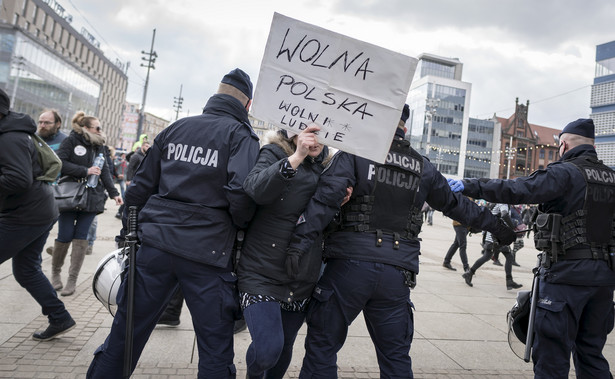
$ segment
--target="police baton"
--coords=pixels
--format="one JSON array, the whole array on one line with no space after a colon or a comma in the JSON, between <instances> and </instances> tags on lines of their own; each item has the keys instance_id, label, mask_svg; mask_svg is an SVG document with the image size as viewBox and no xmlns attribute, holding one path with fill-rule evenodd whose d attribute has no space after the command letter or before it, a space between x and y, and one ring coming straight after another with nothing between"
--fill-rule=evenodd
<instances>
[{"instance_id":1,"label":"police baton","mask_svg":"<svg viewBox=\"0 0 615 379\"><path fill-rule=\"evenodd\" d=\"M123 378L130 378L132 367L132 358L133 342L134 322L133 318L134 314L134 299L135 277L136 255L137 233L137 206L130 206L128 218L128 233L126 237L125 249L127 249L129 254L128 261L128 272L126 276L126 302L127 300L126 317L125 348L124 355Z\"/></svg>"},{"instance_id":2,"label":"police baton","mask_svg":"<svg viewBox=\"0 0 615 379\"><path fill-rule=\"evenodd\" d=\"M531 296L531 303L529 315L528 327L525 344L525 349L524 358L523 358L525 362L530 362L530 358L533 341L534 325L538 296L539 278L539 274L540 264L542 260L542 254L547 254L544 252L538 255L538 261L536 266L533 270L534 276L532 287Z\"/></svg>"}]
</instances>

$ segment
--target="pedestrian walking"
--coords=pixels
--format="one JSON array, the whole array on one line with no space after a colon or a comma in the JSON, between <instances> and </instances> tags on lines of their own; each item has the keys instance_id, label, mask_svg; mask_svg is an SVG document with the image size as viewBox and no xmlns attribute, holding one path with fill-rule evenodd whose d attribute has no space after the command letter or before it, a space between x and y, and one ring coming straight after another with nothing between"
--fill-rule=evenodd
<instances>
[{"instance_id":1,"label":"pedestrian walking","mask_svg":"<svg viewBox=\"0 0 615 379\"><path fill-rule=\"evenodd\" d=\"M77 279L82 266L88 245L87 235L92 222L97 214L103 212L106 198L104 191L108 192L110 197L114 199L117 205L122 205L122 199L115 187L107 164L103 165L102 169L94 165L95 158L100 154L104 154L105 137L99 120L92 116L86 116L84 112L80 111L75 114L72 120L73 129L67 138L63 140L57 153L63 164L61 175L70 177L75 181L86 180L91 175L97 175L97 185L91 191L86 209L61 211L58 221L58 235L55 241L52 254L52 276L51 281L54 288L61 291L61 296L70 296L75 292ZM71 243L72 248L66 286L61 279L61 271Z\"/></svg>"},{"instance_id":2,"label":"pedestrian walking","mask_svg":"<svg viewBox=\"0 0 615 379\"><path fill-rule=\"evenodd\" d=\"M482 256L478 258L470 268L462 276L468 286L473 287L472 279L476 272L480 267L494 256L496 252L504 254L505 262L504 266L506 281L506 286L507 290L517 289L523 286L521 284L514 282L512 275L512 267L513 259L509 244L501 244L490 232L484 232L482 244ZM513 230L515 226L510 215L510 205L500 203L495 205L490 212L503 220ZM515 238L516 241L516 233Z\"/></svg>"},{"instance_id":3,"label":"pedestrian walking","mask_svg":"<svg viewBox=\"0 0 615 379\"><path fill-rule=\"evenodd\" d=\"M37 302L42 307L42 313L49 319L49 325L44 331L34 333L32 339L39 341L46 341L57 337L71 330L76 324L41 269L41 254L50 231L58 216L52 189L47 183L34 179L43 172L39 164L37 152L31 137L37 130L35 122L27 115L9 111L10 103L8 95L0 88L0 166L0 247L0 264L12 258L12 271L16 280Z\"/></svg>"}]
</instances>

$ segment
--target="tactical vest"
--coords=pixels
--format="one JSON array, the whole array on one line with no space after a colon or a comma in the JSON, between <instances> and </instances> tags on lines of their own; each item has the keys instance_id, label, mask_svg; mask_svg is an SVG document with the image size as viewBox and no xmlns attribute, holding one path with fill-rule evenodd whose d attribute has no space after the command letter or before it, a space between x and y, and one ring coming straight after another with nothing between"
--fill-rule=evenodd
<instances>
[{"instance_id":1,"label":"tactical vest","mask_svg":"<svg viewBox=\"0 0 615 379\"><path fill-rule=\"evenodd\" d=\"M581 156L566 162L573 164L582 174L586 184L586 188L583 208L565 216L543 214L538 216L536 226L535 242L538 249L549 251L553 249L548 246L556 246L558 250L556 254L563 254L562 259L571 259L588 258L609 260L610 253L615 253L615 224L614 220L615 208L615 172L595 158ZM586 251L588 245L592 256L587 256L582 253L575 253L579 246ZM555 237L553 231L559 228L559 233ZM554 218L548 216L559 216Z\"/></svg>"},{"instance_id":2,"label":"tactical vest","mask_svg":"<svg viewBox=\"0 0 615 379\"><path fill-rule=\"evenodd\" d=\"M342 230L347 231L376 233L376 245L381 247L383 234L389 234L394 236L394 248L399 249L399 238L416 239L420 231L422 220L421 210L413 205L423 171L423 159L417 152L410 148L409 142L405 140L395 140L392 144L384 164L374 164L374 170L370 172L367 179L373 183L370 195L356 196L342 207Z\"/></svg>"}]
</instances>

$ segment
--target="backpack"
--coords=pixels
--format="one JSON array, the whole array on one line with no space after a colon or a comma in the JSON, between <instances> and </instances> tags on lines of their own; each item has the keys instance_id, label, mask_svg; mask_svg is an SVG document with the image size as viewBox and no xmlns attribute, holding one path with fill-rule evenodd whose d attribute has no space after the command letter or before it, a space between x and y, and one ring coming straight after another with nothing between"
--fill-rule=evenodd
<instances>
[{"instance_id":1,"label":"backpack","mask_svg":"<svg viewBox=\"0 0 615 379\"><path fill-rule=\"evenodd\" d=\"M43 174L35 178L37 180L50 183L55 181L60 173L62 166L62 161L40 136L33 134L29 134L29 135L33 142L38 155L38 162L43 172Z\"/></svg>"}]
</instances>

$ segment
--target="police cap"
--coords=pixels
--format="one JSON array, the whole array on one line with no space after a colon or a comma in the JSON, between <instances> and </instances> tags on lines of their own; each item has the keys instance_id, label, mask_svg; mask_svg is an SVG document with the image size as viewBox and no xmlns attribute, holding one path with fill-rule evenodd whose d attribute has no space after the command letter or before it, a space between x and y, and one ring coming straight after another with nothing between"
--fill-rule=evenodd
<instances>
[{"instance_id":1,"label":"police cap","mask_svg":"<svg viewBox=\"0 0 615 379\"><path fill-rule=\"evenodd\" d=\"M221 82L232 86L239 90L249 98L247 99L252 99L253 85L248 74L238 68L236 68L224 76Z\"/></svg>"},{"instance_id":2,"label":"police cap","mask_svg":"<svg viewBox=\"0 0 615 379\"><path fill-rule=\"evenodd\" d=\"M561 135L566 133L570 134L574 134L593 139L595 138L595 129L594 124L592 119L579 119L569 123L562 131L559 135L561 138Z\"/></svg>"}]
</instances>

